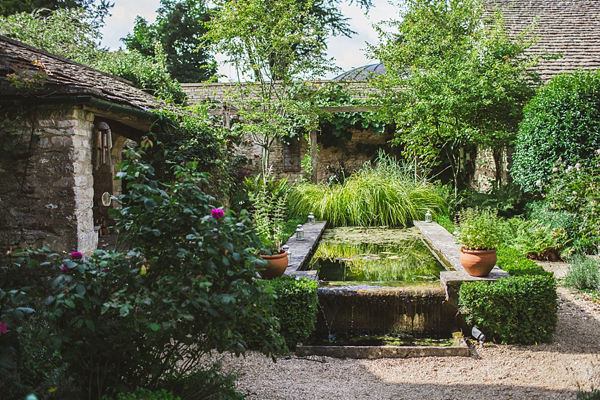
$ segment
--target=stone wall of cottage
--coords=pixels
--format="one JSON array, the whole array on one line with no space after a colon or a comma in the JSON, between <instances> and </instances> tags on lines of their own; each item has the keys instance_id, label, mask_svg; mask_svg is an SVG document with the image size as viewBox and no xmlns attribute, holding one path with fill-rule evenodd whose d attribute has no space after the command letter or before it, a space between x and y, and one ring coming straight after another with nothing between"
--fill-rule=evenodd
<instances>
[{"instance_id":1,"label":"stone wall of cottage","mask_svg":"<svg viewBox=\"0 0 600 400\"><path fill-rule=\"evenodd\" d=\"M93 224L93 187L91 145L94 115L80 108L67 107L57 108L38 107L35 111L30 109L12 128L15 134L14 138L22 144L11 157L4 157L0 162L0 248L17 247L23 248L48 246L54 251L80 251L89 256L96 248L98 239Z\"/></svg>"}]
</instances>

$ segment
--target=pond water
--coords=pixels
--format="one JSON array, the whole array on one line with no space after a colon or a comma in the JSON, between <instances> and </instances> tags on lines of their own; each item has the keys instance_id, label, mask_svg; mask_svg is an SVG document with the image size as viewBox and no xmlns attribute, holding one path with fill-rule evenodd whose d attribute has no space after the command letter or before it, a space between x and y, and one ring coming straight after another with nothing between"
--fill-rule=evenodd
<instances>
[{"instance_id":1,"label":"pond water","mask_svg":"<svg viewBox=\"0 0 600 400\"><path fill-rule=\"evenodd\" d=\"M439 281L439 274L444 268L422 241L420 231L416 228L403 229L342 227L328 230L324 233L317 250L312 258L309 269L318 271L318 276L323 285L356 285L374 282L389 285L400 285L423 282Z\"/></svg>"}]
</instances>

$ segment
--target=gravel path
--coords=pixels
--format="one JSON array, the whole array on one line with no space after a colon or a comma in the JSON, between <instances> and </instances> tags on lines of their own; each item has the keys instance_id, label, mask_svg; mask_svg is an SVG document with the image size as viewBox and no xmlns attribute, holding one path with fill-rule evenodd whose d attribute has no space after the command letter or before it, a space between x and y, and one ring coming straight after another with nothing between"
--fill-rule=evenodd
<instances>
[{"instance_id":1,"label":"gravel path","mask_svg":"<svg viewBox=\"0 0 600 400\"><path fill-rule=\"evenodd\" d=\"M600 304L593 303L576 292L560 287L558 291L560 304L557 329L552 343L534 346L513 346L489 344L476 348L477 357L435 357L404 359L346 360L324 357L298 358L294 356L279 359L276 363L258 353L249 352L245 359L226 358L225 368L240 369L243 375L238 382L238 390L249 399L485 399L576 399L577 389L588 390L600 387ZM561 263L545 263L544 267L555 272L560 277L566 266Z\"/></svg>"}]
</instances>

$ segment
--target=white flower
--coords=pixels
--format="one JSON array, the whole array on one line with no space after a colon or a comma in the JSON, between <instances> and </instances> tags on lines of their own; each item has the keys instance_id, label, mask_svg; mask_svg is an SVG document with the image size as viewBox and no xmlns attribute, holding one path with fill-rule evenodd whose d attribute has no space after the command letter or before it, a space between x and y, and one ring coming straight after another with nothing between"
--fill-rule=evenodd
<instances>
[{"instance_id":1,"label":"white flower","mask_svg":"<svg viewBox=\"0 0 600 400\"><path fill-rule=\"evenodd\" d=\"M541 187L542 183L541 179L538 179L536 182L536 186Z\"/></svg>"},{"instance_id":2,"label":"white flower","mask_svg":"<svg viewBox=\"0 0 600 400\"><path fill-rule=\"evenodd\" d=\"M567 170L565 171L568 173L573 170L573 166L568 166Z\"/></svg>"},{"instance_id":3,"label":"white flower","mask_svg":"<svg viewBox=\"0 0 600 400\"><path fill-rule=\"evenodd\" d=\"M578 170L580 170L581 166L581 165L579 162L575 164L575 168Z\"/></svg>"},{"instance_id":4,"label":"white flower","mask_svg":"<svg viewBox=\"0 0 600 400\"><path fill-rule=\"evenodd\" d=\"M556 167L554 167L552 171L555 173L558 172L558 168Z\"/></svg>"},{"instance_id":5,"label":"white flower","mask_svg":"<svg viewBox=\"0 0 600 400\"><path fill-rule=\"evenodd\" d=\"M596 152L599 156L600 154L600 149L596 149Z\"/></svg>"}]
</instances>

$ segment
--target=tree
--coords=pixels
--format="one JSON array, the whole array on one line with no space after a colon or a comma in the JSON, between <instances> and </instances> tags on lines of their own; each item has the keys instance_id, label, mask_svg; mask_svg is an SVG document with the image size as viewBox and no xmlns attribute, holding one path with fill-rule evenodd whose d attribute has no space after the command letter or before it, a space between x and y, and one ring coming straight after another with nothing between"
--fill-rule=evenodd
<instances>
[{"instance_id":1,"label":"tree","mask_svg":"<svg viewBox=\"0 0 600 400\"><path fill-rule=\"evenodd\" d=\"M263 177L269 165L270 148L276 139L296 134L287 128L294 126L309 130L316 128L318 110L312 98L312 91L299 81L321 76L334 68L331 60L326 55L326 38L332 34L353 34L346 20L335 6L340 2L335 0L220 0L213 18L207 25L210 31L206 35L215 43L214 49L226 55L229 62L236 66L239 86L237 92L236 105L240 108L239 115L244 120L243 133L250 135L254 143L263 148L262 167ZM368 7L371 1L361 0L359 4ZM242 84L245 79L253 81Z\"/></svg>"},{"instance_id":2,"label":"tree","mask_svg":"<svg viewBox=\"0 0 600 400\"><path fill-rule=\"evenodd\" d=\"M96 0L5 0L0 3L0 16L6 16L24 12L30 13L40 9L56 10L61 9L84 9L85 11L98 26L103 26L105 17L109 15L109 11L114 5L114 1L112 4L107 0L100 0L98 5Z\"/></svg>"},{"instance_id":3,"label":"tree","mask_svg":"<svg viewBox=\"0 0 600 400\"><path fill-rule=\"evenodd\" d=\"M407 8L400 21L392 21L391 25L398 31L388 34L382 32L383 44L370 48L371 54L380 59L386 67L386 73L372 81L380 91L381 108L378 117L397 123L395 143L403 145L407 155L421 157L426 163L438 164L443 151L447 157L452 171L456 195L462 170L460 159L461 149L470 145L478 145L496 150L508 145L515 135L524 104L533 95L535 85L539 80L529 69L537 60L523 54L531 43L527 38L532 28L526 30L513 39L508 36L502 21L502 15L497 13L483 24L483 6L480 0L408 0Z\"/></svg>"},{"instance_id":4,"label":"tree","mask_svg":"<svg viewBox=\"0 0 600 400\"><path fill-rule=\"evenodd\" d=\"M208 10L204 0L161 0L161 6L157 11L157 18L155 24L150 24L143 18L138 16L135 21L133 34L129 34L123 40L128 50L136 50L147 56L155 56L155 43L160 41L167 57L167 68L172 77L180 82L197 82L209 80L216 72L216 65L213 58L203 37L206 32L205 24L209 18Z\"/></svg>"}]
</instances>

